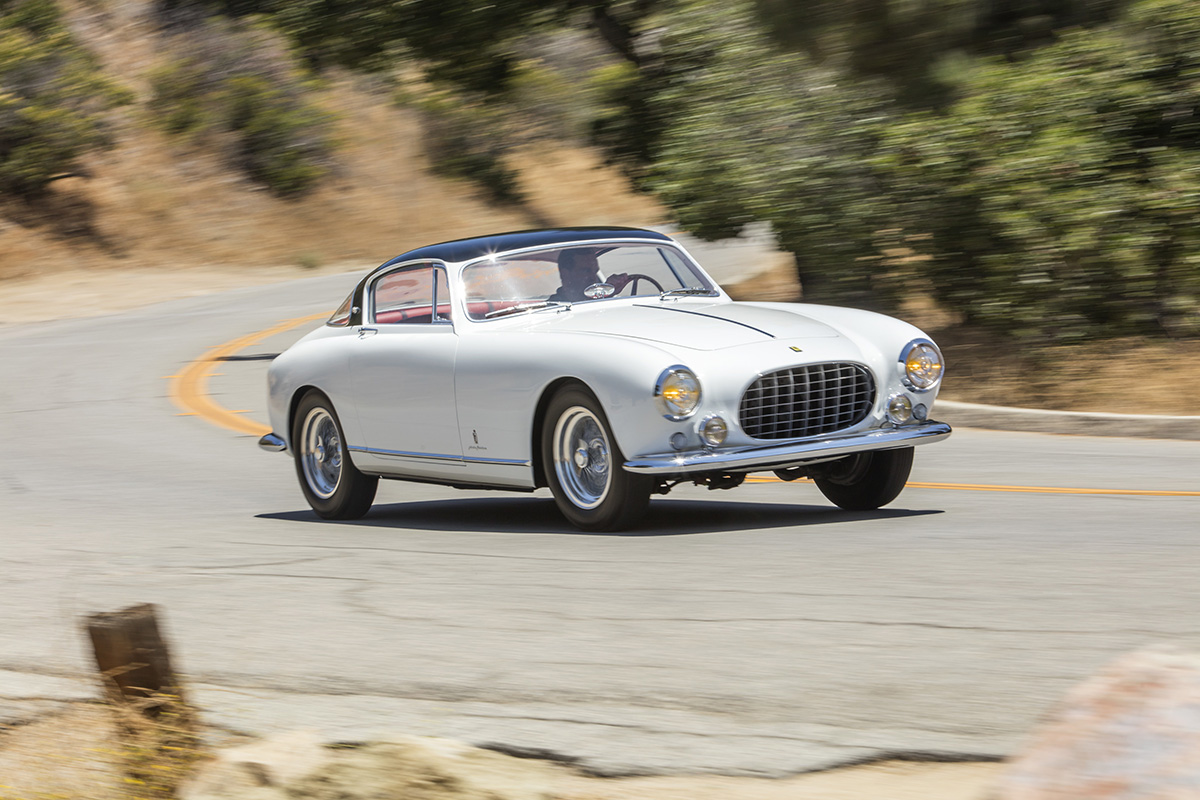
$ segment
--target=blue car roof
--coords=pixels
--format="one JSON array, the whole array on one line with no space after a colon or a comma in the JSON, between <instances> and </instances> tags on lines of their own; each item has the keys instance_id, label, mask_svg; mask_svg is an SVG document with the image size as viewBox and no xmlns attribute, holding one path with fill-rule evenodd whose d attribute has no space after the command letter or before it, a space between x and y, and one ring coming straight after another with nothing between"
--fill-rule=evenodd
<instances>
[{"instance_id":1,"label":"blue car roof","mask_svg":"<svg viewBox=\"0 0 1200 800\"><path fill-rule=\"evenodd\" d=\"M448 262L462 262L494 253L532 247L547 246L583 240L617 240L633 238L672 241L668 236L651 230L620 227L565 227L560 228L518 231L450 241L421 247L399 255L382 265L387 267L404 261L430 259Z\"/></svg>"}]
</instances>

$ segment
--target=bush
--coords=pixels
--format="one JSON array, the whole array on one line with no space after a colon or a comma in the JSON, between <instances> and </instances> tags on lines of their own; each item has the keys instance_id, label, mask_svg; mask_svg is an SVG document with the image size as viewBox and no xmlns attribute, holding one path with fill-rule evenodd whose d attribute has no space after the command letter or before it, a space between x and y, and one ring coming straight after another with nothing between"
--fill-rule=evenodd
<instances>
[{"instance_id":1,"label":"bush","mask_svg":"<svg viewBox=\"0 0 1200 800\"><path fill-rule=\"evenodd\" d=\"M490 198L499 202L519 202L523 199L517 172L506 165L505 158L513 146L512 123L509 114L502 106L464 98L460 95L445 90L430 92L416 102L421 114L426 152L436 173L470 180L481 186Z\"/></svg>"},{"instance_id":2,"label":"bush","mask_svg":"<svg viewBox=\"0 0 1200 800\"><path fill-rule=\"evenodd\" d=\"M650 186L668 203L685 229L710 239L731 236L752 220L770 221L784 250L794 253L806 300L842 302L888 311L898 302L894 283L878 269L877 232L890 227L887 206L868 161L886 117L877 87L820 68L801 54L782 53L770 44L747 3L732 3L719 7L694 1L665 17L662 45L665 61L674 65L664 88L650 99L666 126L655 150Z\"/></svg>"},{"instance_id":3,"label":"bush","mask_svg":"<svg viewBox=\"0 0 1200 800\"><path fill-rule=\"evenodd\" d=\"M1007 60L964 59L955 83L960 96L942 112L906 112L888 87L775 48L739 0L718 7L701 0L683 0L662 16L661 56L670 69L651 99L665 125L652 150L652 185L687 229L708 237L730 236L751 220L771 221L783 248L795 254L806 298L895 310L907 286L931 286L944 306L971 324L1002 335L1039 343L1148 334L1200 335L1200 102L1200 12L1191 0L1139 0L1110 26L1060 33L1057 42Z\"/></svg>"},{"instance_id":4,"label":"bush","mask_svg":"<svg viewBox=\"0 0 1200 800\"><path fill-rule=\"evenodd\" d=\"M105 111L131 100L131 95L101 75L94 59L76 44L62 25L56 6L48 0L28 0L0 6L0 119L0 192L29 197L41 194L53 179L79 170L81 157L88 151L110 147L113 143L105 122Z\"/></svg>"},{"instance_id":5,"label":"bush","mask_svg":"<svg viewBox=\"0 0 1200 800\"><path fill-rule=\"evenodd\" d=\"M153 96L149 105L158 125L171 134L200 138L212 134L229 137L233 143L229 158L233 164L280 196L297 196L311 189L329 173L334 145L332 135L333 117L305 98L311 86L299 77L291 63L291 57L270 32L259 26L216 19L193 24L173 38L190 55L161 67L151 77Z\"/></svg>"},{"instance_id":6,"label":"bush","mask_svg":"<svg viewBox=\"0 0 1200 800\"><path fill-rule=\"evenodd\" d=\"M1134 5L1122 23L1104 30L1073 32L1021 62L984 62L964 82L965 96L944 115L918 115L890 128L877 162L907 226L932 233L927 269L944 303L963 313L968 321L1008 335L1053 341L1152 333L1197 334L1200 305L1200 236L1194 224L1200 209L1200 83L1194 81L1200 61L1200 17L1188 1L1152 0Z\"/></svg>"}]
</instances>

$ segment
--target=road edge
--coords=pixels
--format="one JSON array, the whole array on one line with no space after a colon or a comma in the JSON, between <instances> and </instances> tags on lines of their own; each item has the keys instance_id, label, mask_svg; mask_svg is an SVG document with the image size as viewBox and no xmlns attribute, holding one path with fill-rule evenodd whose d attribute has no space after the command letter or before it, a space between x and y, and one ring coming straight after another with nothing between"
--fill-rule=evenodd
<instances>
[{"instance_id":1,"label":"road edge","mask_svg":"<svg viewBox=\"0 0 1200 800\"><path fill-rule=\"evenodd\" d=\"M939 399L935 404L934 417L955 426L1000 430L1075 435L1171 439L1200 441L1200 416L1168 416L1087 412L1071 412L978 404Z\"/></svg>"}]
</instances>

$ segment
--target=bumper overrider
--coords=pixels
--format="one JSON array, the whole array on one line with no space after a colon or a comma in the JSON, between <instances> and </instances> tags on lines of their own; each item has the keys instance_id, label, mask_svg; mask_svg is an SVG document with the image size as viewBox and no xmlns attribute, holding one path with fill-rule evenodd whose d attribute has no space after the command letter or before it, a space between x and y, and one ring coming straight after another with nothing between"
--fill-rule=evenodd
<instances>
[{"instance_id":1,"label":"bumper overrider","mask_svg":"<svg viewBox=\"0 0 1200 800\"><path fill-rule=\"evenodd\" d=\"M280 437L273 433L268 433L260 438L258 444L261 449L270 452L280 452L286 450L286 442Z\"/></svg>"},{"instance_id":2,"label":"bumper overrider","mask_svg":"<svg viewBox=\"0 0 1200 800\"><path fill-rule=\"evenodd\" d=\"M641 474L666 475L715 471L728 472L744 472L774 470L823 461L865 451L893 449L933 443L947 438L953 429L946 423L929 421L920 424L822 437L801 442L711 450L651 454L625 461L624 470Z\"/></svg>"}]
</instances>

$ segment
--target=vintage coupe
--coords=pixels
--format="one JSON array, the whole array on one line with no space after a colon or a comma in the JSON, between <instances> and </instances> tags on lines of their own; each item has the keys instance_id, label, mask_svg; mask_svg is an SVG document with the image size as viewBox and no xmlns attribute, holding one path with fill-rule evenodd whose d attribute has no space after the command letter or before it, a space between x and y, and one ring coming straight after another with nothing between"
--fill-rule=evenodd
<instances>
[{"instance_id":1,"label":"vintage coupe","mask_svg":"<svg viewBox=\"0 0 1200 800\"><path fill-rule=\"evenodd\" d=\"M653 494L663 494L682 481L723 489L738 486L748 473L769 471L786 480L810 476L828 499L844 509L870 510L891 502L906 484L915 446L945 439L952 429L929 418L943 372L941 352L919 329L899 320L865 311L810 304L734 302L672 238L647 229L578 228L518 232L435 244L400 255L367 274L329 320L275 359L268 372L271 432L259 441L264 450L292 452L302 492L318 516L331 519L358 519L370 509L379 478L438 483L460 488L529 491L548 486L565 518L583 530L618 530L637 523Z\"/></svg>"}]
</instances>

